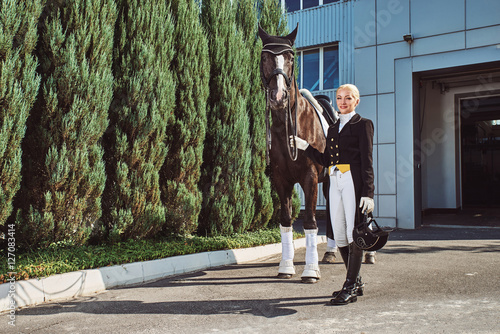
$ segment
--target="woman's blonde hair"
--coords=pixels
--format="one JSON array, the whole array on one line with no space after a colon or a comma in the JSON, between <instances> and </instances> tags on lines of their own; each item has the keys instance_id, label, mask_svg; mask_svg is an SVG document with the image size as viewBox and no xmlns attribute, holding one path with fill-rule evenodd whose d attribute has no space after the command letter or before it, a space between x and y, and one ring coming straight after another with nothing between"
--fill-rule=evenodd
<instances>
[{"instance_id":1,"label":"woman's blonde hair","mask_svg":"<svg viewBox=\"0 0 500 334\"><path fill-rule=\"evenodd\" d=\"M351 84L345 84L338 87L336 92L338 92L340 90L346 90L350 91L354 98L358 100L360 99L360 94L358 89L355 85Z\"/></svg>"}]
</instances>

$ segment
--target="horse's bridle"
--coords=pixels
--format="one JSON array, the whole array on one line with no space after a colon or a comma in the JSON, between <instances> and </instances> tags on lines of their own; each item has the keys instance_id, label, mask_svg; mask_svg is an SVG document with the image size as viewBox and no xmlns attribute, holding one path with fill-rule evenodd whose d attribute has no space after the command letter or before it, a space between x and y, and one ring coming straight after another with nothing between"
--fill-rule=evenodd
<instances>
[{"instance_id":1,"label":"horse's bridle","mask_svg":"<svg viewBox=\"0 0 500 334\"><path fill-rule=\"evenodd\" d=\"M295 110L295 122L292 122L292 111L290 99L290 94L294 78L294 70L295 64L292 68L292 74L289 78L282 69L277 68L266 78L264 74L262 60L260 66L261 79L265 89L266 99L266 143L267 141L266 150L266 160L268 165L270 163L269 156L269 152L271 149L271 139L270 120L269 116L270 112L269 93L269 85L272 79L276 76L281 75L284 77L287 90L288 107L285 116L286 141L289 155L292 161L296 161L298 156L298 150L295 142L295 138L297 135L297 110ZM268 43L263 46L262 52L267 52L278 55L288 52L295 54L291 46L287 44L273 43ZM293 149L291 149L288 139L289 137L289 124L294 137L294 142ZM298 89L295 89L295 109L297 109L298 95ZM272 49L278 47L278 52Z\"/></svg>"}]
</instances>

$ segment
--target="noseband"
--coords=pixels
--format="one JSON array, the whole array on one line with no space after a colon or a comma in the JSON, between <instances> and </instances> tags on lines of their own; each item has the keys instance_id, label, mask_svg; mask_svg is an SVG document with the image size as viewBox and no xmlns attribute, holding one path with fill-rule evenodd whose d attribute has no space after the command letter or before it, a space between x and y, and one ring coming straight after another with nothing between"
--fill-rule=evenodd
<instances>
[{"instance_id":1,"label":"noseband","mask_svg":"<svg viewBox=\"0 0 500 334\"><path fill-rule=\"evenodd\" d=\"M292 68L292 74L289 78L282 69L278 68L274 69L270 76L266 78L264 74L262 60L260 64L261 79L265 89L266 99L266 160L268 165L270 163L269 152L271 149L271 138L270 121L269 117L270 111L269 92L270 88L269 85L271 81L275 76L282 75L285 80L287 92L286 97L288 100L288 107L285 113L285 122L286 136L285 141L287 144L289 155L292 161L296 161L298 156L298 150L295 142L295 138L297 134L297 109L295 112L295 122L292 122L292 111L290 99L290 94L292 87L292 80L294 80L294 65ZM288 52L294 53L294 52L290 45L286 44L273 43L269 43L263 46L262 52L267 52L278 55ZM294 136L294 144L293 149L291 148L288 140L289 136L289 122L290 124L290 129ZM295 89L295 109L296 109L298 100L298 89Z\"/></svg>"}]
</instances>

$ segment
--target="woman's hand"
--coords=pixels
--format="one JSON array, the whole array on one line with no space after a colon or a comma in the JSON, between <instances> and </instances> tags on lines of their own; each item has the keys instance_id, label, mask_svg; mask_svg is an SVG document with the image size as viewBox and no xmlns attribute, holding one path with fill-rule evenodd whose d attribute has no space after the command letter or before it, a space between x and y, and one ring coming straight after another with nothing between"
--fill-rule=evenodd
<instances>
[{"instance_id":1,"label":"woman's hand","mask_svg":"<svg viewBox=\"0 0 500 334\"><path fill-rule=\"evenodd\" d=\"M297 148L301 150L306 150L309 145L306 141L300 138L295 136L295 140ZM290 137L290 145L293 149L295 146L294 141L294 137L292 134Z\"/></svg>"},{"instance_id":2,"label":"woman's hand","mask_svg":"<svg viewBox=\"0 0 500 334\"><path fill-rule=\"evenodd\" d=\"M372 198L366 197L361 197L359 208L360 206L362 213L368 214L374 211L374 201Z\"/></svg>"}]
</instances>

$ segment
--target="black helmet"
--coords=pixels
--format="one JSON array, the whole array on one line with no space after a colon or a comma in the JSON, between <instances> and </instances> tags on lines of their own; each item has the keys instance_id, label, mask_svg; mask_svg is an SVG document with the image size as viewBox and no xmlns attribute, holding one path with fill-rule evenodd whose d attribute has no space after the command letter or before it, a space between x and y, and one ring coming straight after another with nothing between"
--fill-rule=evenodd
<instances>
[{"instance_id":1,"label":"black helmet","mask_svg":"<svg viewBox=\"0 0 500 334\"><path fill-rule=\"evenodd\" d=\"M363 250L370 251L376 251L382 248L386 243L388 239L389 233L393 230L387 227L381 228L379 226L373 218L365 214L362 223L356 226L353 230L353 238L354 242L357 246Z\"/></svg>"}]
</instances>

